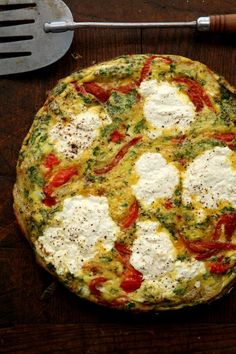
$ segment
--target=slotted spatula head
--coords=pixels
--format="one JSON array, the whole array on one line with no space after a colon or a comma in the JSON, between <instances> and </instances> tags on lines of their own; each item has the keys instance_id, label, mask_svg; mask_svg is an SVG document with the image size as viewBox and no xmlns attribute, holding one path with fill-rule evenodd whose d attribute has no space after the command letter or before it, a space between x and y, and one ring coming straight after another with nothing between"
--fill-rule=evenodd
<instances>
[{"instance_id":1,"label":"slotted spatula head","mask_svg":"<svg viewBox=\"0 0 236 354\"><path fill-rule=\"evenodd\" d=\"M0 0L0 75L13 74L30 71L44 67L58 60L66 53L70 46L74 35L73 31L61 33L46 33L44 30L44 23L54 21L73 21L72 15L68 7L60 0Z\"/></svg>"}]
</instances>

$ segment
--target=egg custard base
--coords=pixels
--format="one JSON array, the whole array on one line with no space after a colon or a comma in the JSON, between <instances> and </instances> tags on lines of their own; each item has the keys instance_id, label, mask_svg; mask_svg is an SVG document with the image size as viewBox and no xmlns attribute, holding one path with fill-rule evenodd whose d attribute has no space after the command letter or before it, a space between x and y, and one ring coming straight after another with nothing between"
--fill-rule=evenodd
<instances>
[{"instance_id":1,"label":"egg custard base","mask_svg":"<svg viewBox=\"0 0 236 354\"><path fill-rule=\"evenodd\" d=\"M38 262L78 296L100 304L115 308L135 311L164 310L175 309L207 302L219 297L229 288L236 276L236 169L235 138L236 102L235 89L221 77L202 64L180 56L168 55L131 55L117 58L76 72L59 82L49 95L44 105L36 115L32 126L22 145L17 166L17 178L14 188L14 211L23 232L33 247Z\"/></svg>"}]
</instances>

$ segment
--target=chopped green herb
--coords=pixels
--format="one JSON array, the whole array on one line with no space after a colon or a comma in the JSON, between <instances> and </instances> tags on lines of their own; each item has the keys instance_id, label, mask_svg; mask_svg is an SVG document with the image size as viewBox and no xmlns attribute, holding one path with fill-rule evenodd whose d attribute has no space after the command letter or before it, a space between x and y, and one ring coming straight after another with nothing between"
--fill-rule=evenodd
<instances>
[{"instance_id":1,"label":"chopped green herb","mask_svg":"<svg viewBox=\"0 0 236 354\"><path fill-rule=\"evenodd\" d=\"M100 256L99 259L104 263L108 263L112 261L112 257L108 256Z\"/></svg>"},{"instance_id":2,"label":"chopped green herb","mask_svg":"<svg viewBox=\"0 0 236 354\"><path fill-rule=\"evenodd\" d=\"M221 99L224 100L229 100L231 95L230 93L225 86L221 86L220 88L221 94Z\"/></svg>"},{"instance_id":3,"label":"chopped green herb","mask_svg":"<svg viewBox=\"0 0 236 354\"><path fill-rule=\"evenodd\" d=\"M211 273L208 271L205 272L207 273L203 274L203 279L206 280L210 278L211 277Z\"/></svg>"},{"instance_id":4,"label":"chopped green herb","mask_svg":"<svg viewBox=\"0 0 236 354\"><path fill-rule=\"evenodd\" d=\"M200 84L203 86L205 86L207 82L205 81L207 80L202 80L204 79L200 80Z\"/></svg>"},{"instance_id":5,"label":"chopped green herb","mask_svg":"<svg viewBox=\"0 0 236 354\"><path fill-rule=\"evenodd\" d=\"M37 166L32 166L28 168L27 172L29 176L29 178L31 182L31 183L36 184L42 187L44 184L44 180L39 174L39 172L37 168L35 167Z\"/></svg>"},{"instance_id":6,"label":"chopped green herb","mask_svg":"<svg viewBox=\"0 0 236 354\"><path fill-rule=\"evenodd\" d=\"M173 291L175 295L179 296L184 295L184 294L186 290L186 289L182 287L178 287L173 290Z\"/></svg>"},{"instance_id":7,"label":"chopped green herb","mask_svg":"<svg viewBox=\"0 0 236 354\"><path fill-rule=\"evenodd\" d=\"M177 188L174 193L175 193L176 196L181 196L181 190Z\"/></svg>"},{"instance_id":8,"label":"chopped green herb","mask_svg":"<svg viewBox=\"0 0 236 354\"><path fill-rule=\"evenodd\" d=\"M131 302L128 302L126 306L127 311L128 310L134 308L135 308L135 303Z\"/></svg>"},{"instance_id":9,"label":"chopped green herb","mask_svg":"<svg viewBox=\"0 0 236 354\"><path fill-rule=\"evenodd\" d=\"M111 132L115 130L117 127L117 125L111 124L112 125L108 125L101 129L101 137L106 137L110 136Z\"/></svg>"},{"instance_id":10,"label":"chopped green herb","mask_svg":"<svg viewBox=\"0 0 236 354\"><path fill-rule=\"evenodd\" d=\"M91 171L92 166L94 162L94 160L93 159L89 159L87 160L85 165L86 165L85 169L85 173L87 173L90 169Z\"/></svg>"},{"instance_id":11,"label":"chopped green herb","mask_svg":"<svg viewBox=\"0 0 236 354\"><path fill-rule=\"evenodd\" d=\"M128 110L130 110L132 107L136 102L136 90L133 90L127 94L121 94L117 92L113 92L107 104L107 108L108 112L111 116L122 114Z\"/></svg>"},{"instance_id":12,"label":"chopped green herb","mask_svg":"<svg viewBox=\"0 0 236 354\"><path fill-rule=\"evenodd\" d=\"M173 73L175 72L176 68L176 64L172 63L170 65L170 72Z\"/></svg>"},{"instance_id":13,"label":"chopped green herb","mask_svg":"<svg viewBox=\"0 0 236 354\"><path fill-rule=\"evenodd\" d=\"M66 89L67 85L66 83L62 82L60 82L54 89L52 92L54 95L58 95L60 94Z\"/></svg>"},{"instance_id":14,"label":"chopped green herb","mask_svg":"<svg viewBox=\"0 0 236 354\"><path fill-rule=\"evenodd\" d=\"M40 136L42 131L41 128L36 128L33 132L31 136L31 138L30 138L28 143L31 145L33 145L38 137Z\"/></svg>"},{"instance_id":15,"label":"chopped green herb","mask_svg":"<svg viewBox=\"0 0 236 354\"><path fill-rule=\"evenodd\" d=\"M137 155L137 152L133 150L131 150L128 154L128 155L130 158Z\"/></svg>"},{"instance_id":16,"label":"chopped green herb","mask_svg":"<svg viewBox=\"0 0 236 354\"><path fill-rule=\"evenodd\" d=\"M142 119L135 125L134 129L134 133L139 134L137 133L141 133L141 132L145 127L146 129L146 123L145 119Z\"/></svg>"},{"instance_id":17,"label":"chopped green herb","mask_svg":"<svg viewBox=\"0 0 236 354\"><path fill-rule=\"evenodd\" d=\"M48 263L47 266L48 270L52 272L55 272L56 270L55 266L51 263Z\"/></svg>"},{"instance_id":18,"label":"chopped green herb","mask_svg":"<svg viewBox=\"0 0 236 354\"><path fill-rule=\"evenodd\" d=\"M98 146L96 146L93 150L93 155L96 156L98 155L100 151L100 147Z\"/></svg>"},{"instance_id":19,"label":"chopped green herb","mask_svg":"<svg viewBox=\"0 0 236 354\"><path fill-rule=\"evenodd\" d=\"M72 273L68 272L66 275L66 279L67 281L71 281L75 279L75 277Z\"/></svg>"},{"instance_id":20,"label":"chopped green herb","mask_svg":"<svg viewBox=\"0 0 236 354\"><path fill-rule=\"evenodd\" d=\"M91 94L91 98L90 95L86 95L86 96L80 93L78 93L78 96L80 96L84 103L88 105L92 104L94 101L94 99Z\"/></svg>"},{"instance_id":21,"label":"chopped green herb","mask_svg":"<svg viewBox=\"0 0 236 354\"><path fill-rule=\"evenodd\" d=\"M177 256L177 260L184 261L188 259L189 257L186 253L185 254L179 255Z\"/></svg>"},{"instance_id":22,"label":"chopped green herb","mask_svg":"<svg viewBox=\"0 0 236 354\"><path fill-rule=\"evenodd\" d=\"M25 189L24 190L24 197L27 199L29 195L29 191Z\"/></svg>"},{"instance_id":23,"label":"chopped green herb","mask_svg":"<svg viewBox=\"0 0 236 354\"><path fill-rule=\"evenodd\" d=\"M96 182L100 183L106 180L106 177L102 176L96 176L89 174L86 176L86 180L90 182Z\"/></svg>"},{"instance_id":24,"label":"chopped green herb","mask_svg":"<svg viewBox=\"0 0 236 354\"><path fill-rule=\"evenodd\" d=\"M177 199L174 199L174 205L178 207L182 206L181 205L181 200Z\"/></svg>"},{"instance_id":25,"label":"chopped green herb","mask_svg":"<svg viewBox=\"0 0 236 354\"><path fill-rule=\"evenodd\" d=\"M222 214L229 212L235 212L235 208L234 208L230 206L227 206L225 207L220 210Z\"/></svg>"}]
</instances>

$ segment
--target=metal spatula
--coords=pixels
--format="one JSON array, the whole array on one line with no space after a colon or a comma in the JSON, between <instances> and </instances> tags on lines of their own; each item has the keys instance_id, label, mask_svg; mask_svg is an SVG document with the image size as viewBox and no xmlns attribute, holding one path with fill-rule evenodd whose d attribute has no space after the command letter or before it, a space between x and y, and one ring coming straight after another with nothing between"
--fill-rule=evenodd
<instances>
[{"instance_id":1,"label":"metal spatula","mask_svg":"<svg viewBox=\"0 0 236 354\"><path fill-rule=\"evenodd\" d=\"M66 53L70 46L73 38L73 31L75 28L88 27L102 27L125 28L140 27L144 28L151 27L177 27L194 28L200 31L225 32L236 32L236 15L218 15L206 17L199 17L196 21L186 22L147 22L135 23L113 22L73 22L73 18L69 9L62 0L0 0L0 75L4 75L30 71L46 66L58 60Z\"/></svg>"},{"instance_id":2,"label":"metal spatula","mask_svg":"<svg viewBox=\"0 0 236 354\"><path fill-rule=\"evenodd\" d=\"M60 59L68 50L72 42L74 32L54 33L46 33L44 29L44 23L54 21L73 21L72 15L68 7L60 0L0 0L0 75L4 75L31 71L48 65Z\"/></svg>"}]
</instances>

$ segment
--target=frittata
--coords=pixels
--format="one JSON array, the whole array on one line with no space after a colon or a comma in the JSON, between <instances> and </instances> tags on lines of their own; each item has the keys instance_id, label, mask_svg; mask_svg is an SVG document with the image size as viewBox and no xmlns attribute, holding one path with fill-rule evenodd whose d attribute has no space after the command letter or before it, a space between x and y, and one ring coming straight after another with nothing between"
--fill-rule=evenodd
<instances>
[{"instance_id":1,"label":"frittata","mask_svg":"<svg viewBox=\"0 0 236 354\"><path fill-rule=\"evenodd\" d=\"M49 95L44 105L37 114L21 149L17 166L17 179L14 188L14 208L19 224L34 249L38 262L78 296L106 306L135 311L156 311L180 308L210 301L218 297L228 290L236 276L236 90L221 77L202 64L178 55L143 55L128 55L78 71L59 82Z\"/></svg>"}]
</instances>

